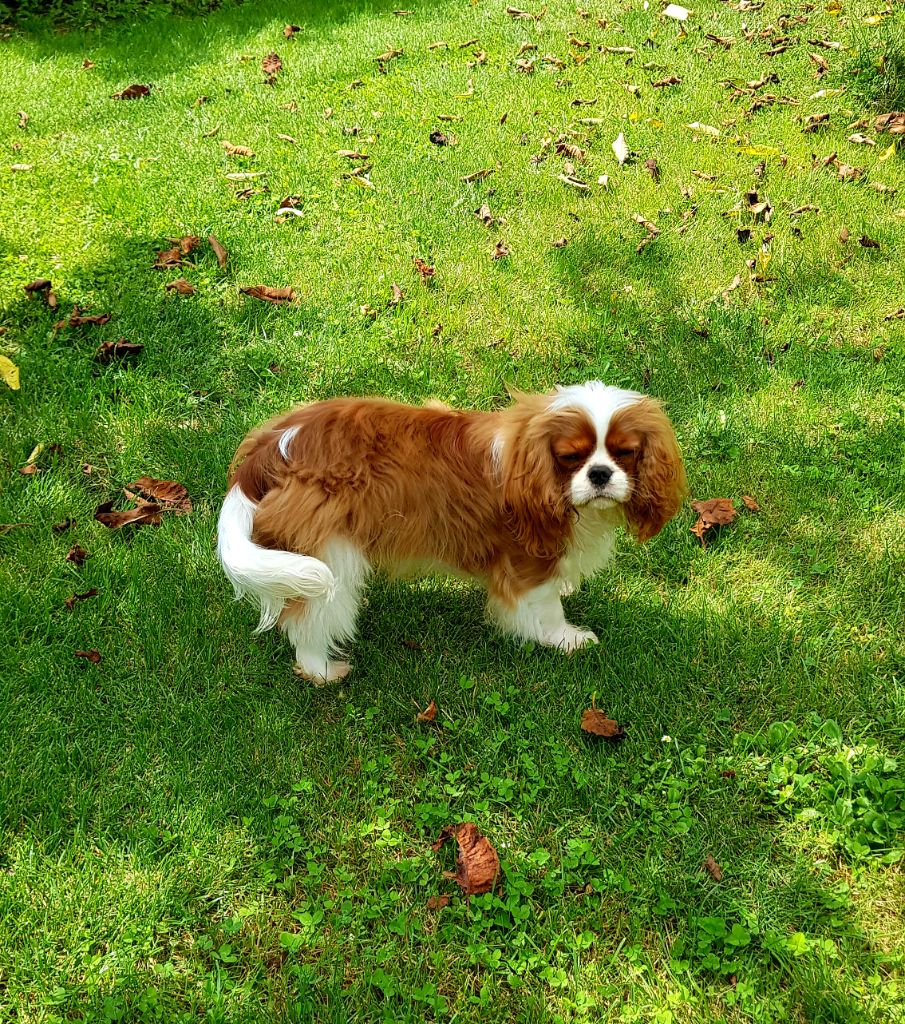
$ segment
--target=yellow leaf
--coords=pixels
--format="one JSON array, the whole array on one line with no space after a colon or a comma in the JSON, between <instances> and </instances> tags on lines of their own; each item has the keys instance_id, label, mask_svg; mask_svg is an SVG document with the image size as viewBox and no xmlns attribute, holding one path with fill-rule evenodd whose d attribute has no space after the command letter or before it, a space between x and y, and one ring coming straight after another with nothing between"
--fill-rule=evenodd
<instances>
[{"instance_id":1,"label":"yellow leaf","mask_svg":"<svg viewBox=\"0 0 905 1024\"><path fill-rule=\"evenodd\" d=\"M18 367L10 360L4 356L0 356L0 376L10 389L16 390L20 389L19 371Z\"/></svg>"},{"instance_id":2,"label":"yellow leaf","mask_svg":"<svg viewBox=\"0 0 905 1024\"><path fill-rule=\"evenodd\" d=\"M884 161L890 158L895 154L896 150L896 144L894 141L878 158L878 162Z\"/></svg>"},{"instance_id":3,"label":"yellow leaf","mask_svg":"<svg viewBox=\"0 0 905 1024\"><path fill-rule=\"evenodd\" d=\"M640 120L642 116L638 111L632 111L629 115L629 120L632 122L636 122Z\"/></svg>"},{"instance_id":4,"label":"yellow leaf","mask_svg":"<svg viewBox=\"0 0 905 1024\"><path fill-rule=\"evenodd\" d=\"M840 0L831 0L826 5L825 9L828 14L836 16L842 12L843 6Z\"/></svg>"},{"instance_id":5,"label":"yellow leaf","mask_svg":"<svg viewBox=\"0 0 905 1024\"><path fill-rule=\"evenodd\" d=\"M869 26L875 26L883 22L887 16L886 14L878 14L876 15L870 15L863 18L863 23Z\"/></svg>"},{"instance_id":6,"label":"yellow leaf","mask_svg":"<svg viewBox=\"0 0 905 1024\"><path fill-rule=\"evenodd\" d=\"M664 127L664 123L661 119L655 118L651 118L647 120L651 127L660 128Z\"/></svg>"}]
</instances>

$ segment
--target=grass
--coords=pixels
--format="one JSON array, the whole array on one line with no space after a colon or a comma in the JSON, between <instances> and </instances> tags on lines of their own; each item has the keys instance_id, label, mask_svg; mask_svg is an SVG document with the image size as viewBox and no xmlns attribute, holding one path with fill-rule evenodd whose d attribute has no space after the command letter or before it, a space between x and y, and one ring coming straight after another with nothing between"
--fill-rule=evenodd
<instances>
[{"instance_id":1,"label":"grass","mask_svg":"<svg viewBox=\"0 0 905 1024\"><path fill-rule=\"evenodd\" d=\"M0 830L0 1016L13 1021L757 1021L900 1021L905 1016L902 745L905 739L903 320L885 318L902 305L905 166L884 135L873 148L847 141L850 123L878 112L853 97L892 94L903 11L866 26L872 6L748 9L702 0L684 35L652 7L552 2L541 21L511 19L497 0L436 0L394 17L392 4L270 4L94 31L7 38L0 44L0 352L20 366L22 390L2 392L2 524L27 523L0 535ZM573 620L598 632L602 644L569 660L502 639L484 625L477 590L445 579L373 586L347 684L316 691L291 676L289 648L275 635L252 639L253 609L234 603L211 553L226 466L245 429L294 402L350 393L493 407L510 384L527 390L590 378L643 389L665 400L680 434L694 498L733 497L738 521L701 547L688 510L645 548L623 542L613 569L569 600ZM131 533L104 530L93 510L142 473L185 483L195 512ZM473 820L502 855L502 889L466 902L442 875L453 855L429 850L443 824ZM173 271L151 269L168 236L216 234L230 254L224 269L204 245ZM591 700L629 727L619 746L587 743L577 725ZM760 90L800 100L744 115L753 97L732 101L721 80L743 83L774 70L781 80ZM587 193L563 184L564 158L542 141L568 131L588 156L574 161ZM99 342L122 337L145 345L138 359L101 367L91 357ZM238 293L249 285L295 286L298 303L275 308ZM113 316L107 326L52 329L73 304ZM741 25L800 37L786 52L765 59L766 39L745 40ZM373 189L355 183L341 148L369 154ZM769 225L736 207L753 187L774 207ZM51 277L61 310L25 296L23 283ZM813 161L834 152L866 173L852 182ZM272 87L263 84L260 59L276 48L285 66ZM619 168L609 147L620 130L639 159ZM284 195L298 195L303 216L278 223L273 213ZM122 103L109 97L134 81L154 86L148 98ZM773 234L762 284L749 279L765 233ZM522 42L535 41L533 74L514 70ZM434 726L415 724L414 713L435 698L441 710ZM641 253L637 212L662 231ZM434 286L421 285L413 257L437 266ZM502 222L488 230L473 214L485 200ZM163 290L181 274L197 288L190 297ZM220 140L253 148L255 158L228 157ZM824 111L830 123L804 134L801 119ZM700 869L708 853L724 868L720 883ZM63 599L94 586L99 594L66 610ZM91 556L81 567L65 559L76 542ZM38 474L18 473L39 442ZM373 59L391 46L405 51L382 68ZM704 32L736 38L730 50L704 40ZM687 129L692 121L719 127L717 139ZM443 148L427 138L438 127L456 140ZM248 183L227 180L234 171L266 171ZM654 89L648 83L674 73L682 84ZM808 51L830 62L819 82ZM890 58L870 65L870 40ZM634 46L634 59L598 46ZM852 50L816 49L823 37ZM809 21L776 25L784 11ZM490 260L499 239L512 255ZM73 657L94 647L100 664Z\"/></svg>"}]
</instances>

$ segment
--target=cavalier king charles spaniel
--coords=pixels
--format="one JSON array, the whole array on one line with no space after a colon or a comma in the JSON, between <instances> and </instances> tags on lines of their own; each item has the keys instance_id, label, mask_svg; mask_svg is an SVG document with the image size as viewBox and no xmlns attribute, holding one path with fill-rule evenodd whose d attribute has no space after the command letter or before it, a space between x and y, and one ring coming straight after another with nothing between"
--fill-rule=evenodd
<instances>
[{"instance_id":1,"label":"cavalier king charles spaniel","mask_svg":"<svg viewBox=\"0 0 905 1024\"><path fill-rule=\"evenodd\" d=\"M433 569L478 578L487 589L489 614L506 633L568 652L598 641L594 633L568 623L560 599L609 561L618 525L624 524L641 542L654 537L678 510L685 492L685 474L673 427L657 400L593 381L537 395L515 394L512 406L496 412L457 411L436 402L417 408L378 398L339 398L299 407L250 432L237 451L218 525L218 556L238 596L250 596L261 606L259 632L278 624L295 648L296 673L318 684L344 677L351 667L337 655L353 638L363 590L371 570L382 569L397 574Z\"/></svg>"}]
</instances>

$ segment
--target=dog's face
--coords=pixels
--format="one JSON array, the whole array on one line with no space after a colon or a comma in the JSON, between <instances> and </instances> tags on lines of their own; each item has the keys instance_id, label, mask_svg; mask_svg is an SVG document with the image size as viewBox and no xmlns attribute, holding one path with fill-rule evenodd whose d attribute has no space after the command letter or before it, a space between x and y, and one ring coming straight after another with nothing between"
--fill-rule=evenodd
<instances>
[{"instance_id":1,"label":"dog's face","mask_svg":"<svg viewBox=\"0 0 905 1024\"><path fill-rule=\"evenodd\" d=\"M642 541L654 537L678 510L685 491L685 473L672 425L656 401L636 393L592 382L583 385L558 389L552 395L520 396L516 408L524 410L519 427L506 446L511 454L510 491L523 493L526 515L533 506L535 515L548 508L562 522L575 510L621 506L629 529Z\"/></svg>"}]
</instances>

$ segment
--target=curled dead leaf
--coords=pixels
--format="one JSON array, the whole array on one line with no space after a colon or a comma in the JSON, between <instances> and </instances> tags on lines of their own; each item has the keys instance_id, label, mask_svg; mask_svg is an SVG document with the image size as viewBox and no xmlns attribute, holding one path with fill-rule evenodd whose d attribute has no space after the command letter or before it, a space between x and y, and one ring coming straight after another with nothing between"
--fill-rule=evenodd
<instances>
[{"instance_id":1,"label":"curled dead leaf","mask_svg":"<svg viewBox=\"0 0 905 1024\"><path fill-rule=\"evenodd\" d=\"M427 902L427 909L432 910L439 910L445 908L450 902L450 896L446 894L430 896Z\"/></svg>"},{"instance_id":2,"label":"curled dead leaf","mask_svg":"<svg viewBox=\"0 0 905 1024\"><path fill-rule=\"evenodd\" d=\"M706 871L714 881L719 882L723 879L723 870L711 854L708 854L703 863L702 870Z\"/></svg>"},{"instance_id":3,"label":"curled dead leaf","mask_svg":"<svg viewBox=\"0 0 905 1024\"><path fill-rule=\"evenodd\" d=\"M604 739L615 741L626 738L626 734L623 728L619 726L617 721L608 717L601 711L592 707L583 712L581 722L581 730L591 735L595 735Z\"/></svg>"},{"instance_id":4,"label":"curled dead leaf","mask_svg":"<svg viewBox=\"0 0 905 1024\"><path fill-rule=\"evenodd\" d=\"M295 301L296 295L292 287L273 287L261 285L240 288L240 292L254 298L276 304L281 304Z\"/></svg>"},{"instance_id":5,"label":"curled dead leaf","mask_svg":"<svg viewBox=\"0 0 905 1024\"><path fill-rule=\"evenodd\" d=\"M425 710L416 714L416 722L433 722L436 718L438 710L436 702L432 700Z\"/></svg>"},{"instance_id":6,"label":"curled dead leaf","mask_svg":"<svg viewBox=\"0 0 905 1024\"><path fill-rule=\"evenodd\" d=\"M704 533L713 527L731 524L736 518L736 510L732 500L724 498L711 499L691 502L692 509L697 512L699 517L695 524L691 527L691 531L704 542Z\"/></svg>"},{"instance_id":7,"label":"curled dead leaf","mask_svg":"<svg viewBox=\"0 0 905 1024\"><path fill-rule=\"evenodd\" d=\"M112 95L112 99L123 100L130 100L146 96L150 93L150 87L142 84L133 84L119 92Z\"/></svg>"},{"instance_id":8,"label":"curled dead leaf","mask_svg":"<svg viewBox=\"0 0 905 1024\"><path fill-rule=\"evenodd\" d=\"M95 361L105 364L139 354L143 349L143 343L132 343L121 337L118 341L108 341L101 344L94 354Z\"/></svg>"},{"instance_id":9,"label":"curled dead leaf","mask_svg":"<svg viewBox=\"0 0 905 1024\"><path fill-rule=\"evenodd\" d=\"M165 480L143 476L128 485L128 491L136 492L143 498L158 503L166 510L171 510L183 513L193 512L193 506L185 486L175 481Z\"/></svg>"},{"instance_id":10,"label":"curled dead leaf","mask_svg":"<svg viewBox=\"0 0 905 1024\"><path fill-rule=\"evenodd\" d=\"M655 88L672 87L681 84L682 80L679 76L672 75L659 80L651 82L651 87Z\"/></svg>"},{"instance_id":11,"label":"curled dead leaf","mask_svg":"<svg viewBox=\"0 0 905 1024\"><path fill-rule=\"evenodd\" d=\"M462 889L466 895L477 895L491 891L499 874L499 858L492 844L481 834L473 823L469 822L447 826L442 829L438 838L431 846L436 853L451 838L455 838L458 846L457 861L457 870L454 874L448 873Z\"/></svg>"},{"instance_id":12,"label":"curled dead leaf","mask_svg":"<svg viewBox=\"0 0 905 1024\"><path fill-rule=\"evenodd\" d=\"M228 254L226 250L216 237L212 234L208 236L208 241L217 258L218 263L221 268L225 268L228 258Z\"/></svg>"},{"instance_id":13,"label":"curled dead leaf","mask_svg":"<svg viewBox=\"0 0 905 1024\"><path fill-rule=\"evenodd\" d=\"M495 245L491 253L491 260L498 260L510 256L510 251L506 245L501 239Z\"/></svg>"},{"instance_id":14,"label":"curled dead leaf","mask_svg":"<svg viewBox=\"0 0 905 1024\"><path fill-rule=\"evenodd\" d=\"M284 37L288 39L293 37L293 36L301 31L301 27L297 25L288 24L283 28L283 33Z\"/></svg>"},{"instance_id":15,"label":"curled dead leaf","mask_svg":"<svg viewBox=\"0 0 905 1024\"><path fill-rule=\"evenodd\" d=\"M84 592L71 594L72 595L64 600L64 604L67 609L72 611L76 603L89 599L97 595L98 591L97 588L91 588Z\"/></svg>"},{"instance_id":16,"label":"curled dead leaf","mask_svg":"<svg viewBox=\"0 0 905 1024\"><path fill-rule=\"evenodd\" d=\"M221 140L221 147L226 150L227 155L233 156L254 157L254 151L246 146L240 145L236 145L226 140Z\"/></svg>"},{"instance_id":17,"label":"curled dead leaf","mask_svg":"<svg viewBox=\"0 0 905 1024\"><path fill-rule=\"evenodd\" d=\"M262 69L265 76L265 84L271 85L275 84L276 77L282 68L282 60L276 52L271 52L262 59Z\"/></svg>"},{"instance_id":18,"label":"curled dead leaf","mask_svg":"<svg viewBox=\"0 0 905 1024\"><path fill-rule=\"evenodd\" d=\"M87 560L89 556L88 552L79 545L75 544L66 555L65 560L79 567Z\"/></svg>"},{"instance_id":19,"label":"curled dead leaf","mask_svg":"<svg viewBox=\"0 0 905 1024\"><path fill-rule=\"evenodd\" d=\"M419 257L414 257L413 262L420 275L422 283L427 284L431 283L435 276L436 272L435 266L429 264Z\"/></svg>"},{"instance_id":20,"label":"curled dead leaf","mask_svg":"<svg viewBox=\"0 0 905 1024\"><path fill-rule=\"evenodd\" d=\"M752 497L748 495L743 495L742 500L746 507L751 511L755 512L760 511L760 507L757 501Z\"/></svg>"},{"instance_id":21,"label":"curled dead leaf","mask_svg":"<svg viewBox=\"0 0 905 1024\"><path fill-rule=\"evenodd\" d=\"M89 649L91 650L79 651L74 651L74 657L83 658L92 663L97 664L102 660L99 652L95 649Z\"/></svg>"},{"instance_id":22,"label":"curled dead leaf","mask_svg":"<svg viewBox=\"0 0 905 1024\"><path fill-rule=\"evenodd\" d=\"M105 325L111 320L112 314L108 313L104 314L90 315L82 314L78 306L76 305L69 317L59 321L53 325L54 330L59 330L68 326L75 328L87 325Z\"/></svg>"},{"instance_id":23,"label":"curled dead leaf","mask_svg":"<svg viewBox=\"0 0 905 1024\"><path fill-rule=\"evenodd\" d=\"M170 291L175 291L183 295L187 295L194 294L195 290L194 286L189 283L185 278L180 278L166 283L165 290Z\"/></svg>"},{"instance_id":24,"label":"curled dead leaf","mask_svg":"<svg viewBox=\"0 0 905 1024\"><path fill-rule=\"evenodd\" d=\"M494 168L484 168L466 175L460 179L464 182L469 183L486 178L493 173Z\"/></svg>"}]
</instances>

